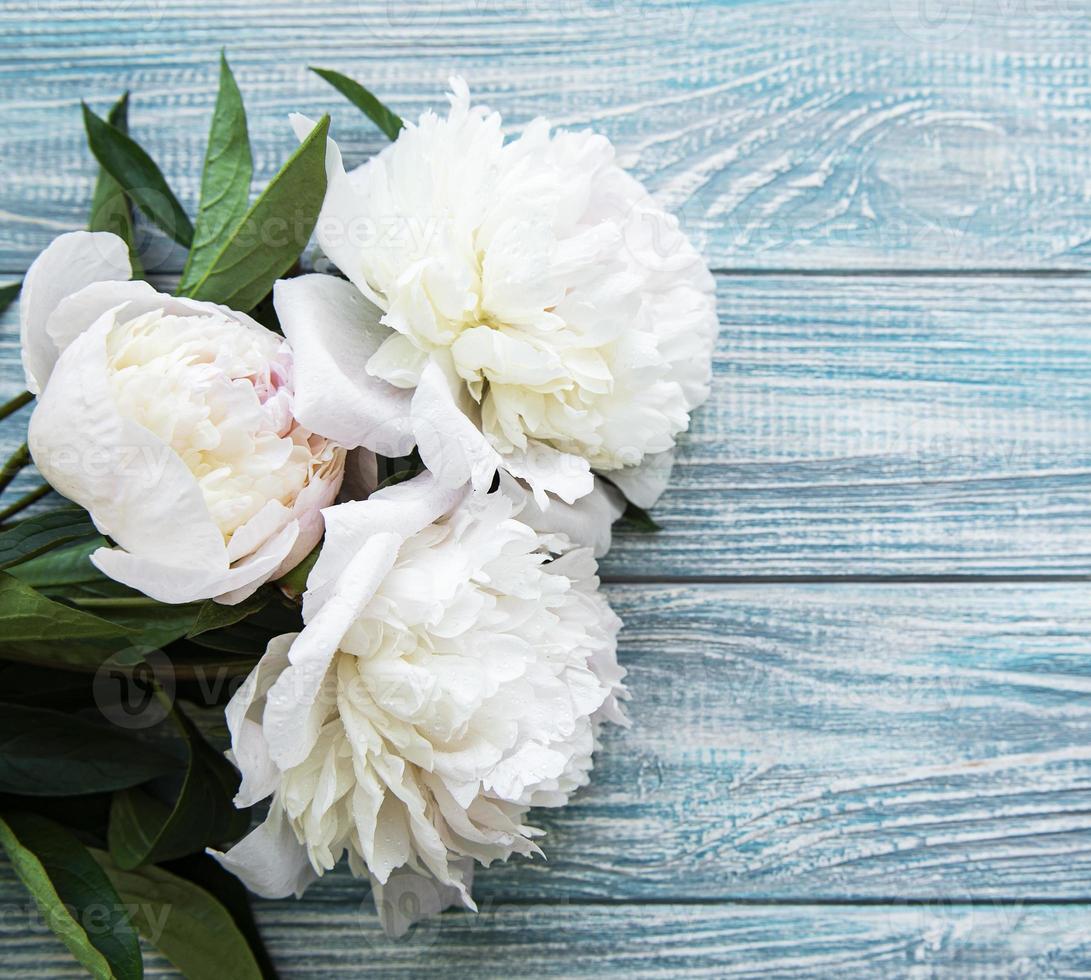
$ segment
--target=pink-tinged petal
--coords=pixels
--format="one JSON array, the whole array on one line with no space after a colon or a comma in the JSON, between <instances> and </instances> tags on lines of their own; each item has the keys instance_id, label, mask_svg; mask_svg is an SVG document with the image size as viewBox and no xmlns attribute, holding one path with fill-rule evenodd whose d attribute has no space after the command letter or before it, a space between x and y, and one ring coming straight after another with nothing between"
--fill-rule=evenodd
<instances>
[{"instance_id":1,"label":"pink-tinged petal","mask_svg":"<svg viewBox=\"0 0 1091 980\"><path fill-rule=\"evenodd\" d=\"M282 898L292 895L299 897L318 876L310 864L306 848L300 844L284 814L283 808L274 801L266 820L227 852L207 848L207 853L214 858L226 869L238 877L250 891L264 898Z\"/></svg>"},{"instance_id":2,"label":"pink-tinged petal","mask_svg":"<svg viewBox=\"0 0 1091 980\"><path fill-rule=\"evenodd\" d=\"M289 654L290 664L269 691L264 716L264 725L271 757L282 770L303 762L314 745L322 722L331 705L322 698L322 686L332 659L343 637L393 566L403 539L395 534L384 533L373 536L352 560L339 580L335 591L308 622L293 644Z\"/></svg>"},{"instance_id":3,"label":"pink-tinged petal","mask_svg":"<svg viewBox=\"0 0 1091 980\"><path fill-rule=\"evenodd\" d=\"M674 460L674 450L668 450L647 456L639 466L610 471L608 477L622 492L629 501L641 508L650 508L655 504L667 488Z\"/></svg>"},{"instance_id":4,"label":"pink-tinged petal","mask_svg":"<svg viewBox=\"0 0 1091 980\"><path fill-rule=\"evenodd\" d=\"M422 373L412 400L413 427L421 458L443 486L455 487L470 483L475 489L488 490L501 463L499 455L459 404L461 386L448 363L444 365L444 352L437 352Z\"/></svg>"},{"instance_id":5,"label":"pink-tinged petal","mask_svg":"<svg viewBox=\"0 0 1091 980\"><path fill-rule=\"evenodd\" d=\"M51 315L64 298L95 282L111 280L128 280L131 275L128 247L122 239L110 233L77 231L59 236L32 263L25 277L20 300L20 335L24 370L28 389L36 395L43 389L61 351L47 332L47 323ZM93 317L82 324L86 328L94 321Z\"/></svg>"},{"instance_id":6,"label":"pink-tinged petal","mask_svg":"<svg viewBox=\"0 0 1091 980\"><path fill-rule=\"evenodd\" d=\"M380 311L367 301L352 284L332 276L315 274L276 282L273 301L283 330L293 349L295 398L294 415L305 427L348 448L364 446L389 457L408 454L414 441L410 423L411 394L367 374L367 362L391 331L379 323Z\"/></svg>"}]
</instances>

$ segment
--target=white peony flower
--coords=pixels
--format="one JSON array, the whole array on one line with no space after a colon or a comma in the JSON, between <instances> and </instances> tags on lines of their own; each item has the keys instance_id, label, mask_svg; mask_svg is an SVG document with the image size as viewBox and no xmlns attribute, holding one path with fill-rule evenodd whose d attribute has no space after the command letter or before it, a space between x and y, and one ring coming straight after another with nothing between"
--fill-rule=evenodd
<instances>
[{"instance_id":1,"label":"white peony flower","mask_svg":"<svg viewBox=\"0 0 1091 980\"><path fill-rule=\"evenodd\" d=\"M552 132L541 118L505 145L499 115L473 106L464 81L454 78L448 118L426 113L366 165L346 175L336 143L327 148L328 191L316 232L320 246L350 282L319 274L277 283L275 304L285 332L297 351L299 415L304 424L345 444L399 456L416 442L426 465L449 487L469 481L486 490L498 467L529 483L544 508L548 491L571 503L592 490L591 469L608 475L637 505L651 506L665 487L676 436L688 427L690 411L707 397L711 351L717 327L711 274L674 219L657 206L642 186L616 164L610 141L590 132ZM297 115L292 121L299 135L311 132L311 122Z\"/></svg>"},{"instance_id":2,"label":"white peony flower","mask_svg":"<svg viewBox=\"0 0 1091 980\"><path fill-rule=\"evenodd\" d=\"M163 602L183 602L212 597L227 602L239 602L264 582L292 568L315 546L322 534L321 509L334 500L343 474L345 450L302 427L293 416L292 355L285 341L245 315L220 306L161 294L145 282L131 282L127 247L119 237L105 233L74 232L57 238L27 272L21 307L21 340L28 387L39 395L27 438L35 462L50 485L89 511L97 527L119 546L96 550L91 559L106 574Z\"/></svg>"},{"instance_id":3,"label":"white peony flower","mask_svg":"<svg viewBox=\"0 0 1091 980\"><path fill-rule=\"evenodd\" d=\"M369 873L385 906L382 890L394 881L405 892L405 872L427 876L438 908L452 897L472 908L467 875L471 858L486 865L512 854L538 854L537 830L523 820L530 806L560 806L587 780L601 720L626 723L617 699L624 696L615 655L619 621L597 590L596 565L587 548L552 556L537 533L517 518L520 502L505 494L443 489L429 472L407 482L326 510L326 539L304 595L304 631L277 638L226 709L234 760L243 774L237 805L246 807L272 795L267 821L218 859L253 891L268 898L298 893L346 854L354 875Z\"/></svg>"}]
</instances>

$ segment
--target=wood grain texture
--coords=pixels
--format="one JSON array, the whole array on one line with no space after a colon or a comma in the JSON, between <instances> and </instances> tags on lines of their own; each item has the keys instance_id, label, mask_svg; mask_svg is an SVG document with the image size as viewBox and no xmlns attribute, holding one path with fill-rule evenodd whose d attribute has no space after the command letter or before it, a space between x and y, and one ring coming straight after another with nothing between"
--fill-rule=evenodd
<instances>
[{"instance_id":1,"label":"wood grain texture","mask_svg":"<svg viewBox=\"0 0 1091 980\"><path fill-rule=\"evenodd\" d=\"M1091 281L1080 278L967 278L956 285L946 277L718 277L721 326L710 401L696 413L691 431L684 438L669 490L654 513L664 530L657 534L621 533L602 567L606 578L732 576L1087 574L1091 569L1091 393ZM0 399L22 389L14 309L0 323ZM0 427L0 450L10 450L22 437L19 424ZM29 487L35 477L29 472L19 485Z\"/></svg>"},{"instance_id":2,"label":"wood grain texture","mask_svg":"<svg viewBox=\"0 0 1091 980\"><path fill-rule=\"evenodd\" d=\"M162 0L9 0L0 6L0 125L3 129L0 270L18 272L55 233L83 225L93 173L77 110L81 97L100 110L132 87L131 130L155 155L184 202L193 206L216 78L216 50L226 44L251 116L257 180L267 181L293 144L285 114L334 109L334 132L352 163L381 147L384 139L305 66L318 63L356 75L408 118L443 104L442 89L450 72L464 72L479 96L503 111L512 128L544 113L571 127L594 126L615 140L623 160L681 218L715 266L736 268L1087 267L1091 232L1091 185L1088 181L1091 10L1075 0L958 0L933 7L918 0L774 0L714 3L697 0L432 0L403 4L380 0L177 2ZM178 268L178 258L154 246L148 263Z\"/></svg>"},{"instance_id":3,"label":"wood grain texture","mask_svg":"<svg viewBox=\"0 0 1091 980\"><path fill-rule=\"evenodd\" d=\"M620 659L629 671L631 730L607 729L591 783L562 811L539 811L547 862L517 860L476 873L474 892L483 900L863 899L896 901L947 898L1091 899L1091 585L611 586L607 595L625 622ZM331 902L359 900L361 885L338 874L314 887Z\"/></svg>"},{"instance_id":4,"label":"wood grain texture","mask_svg":"<svg viewBox=\"0 0 1091 980\"><path fill-rule=\"evenodd\" d=\"M424 923L401 940L390 940L380 933L369 902L336 905L307 897L300 901L258 902L257 919L283 980L369 976L430 979L438 973L479 978L616 977L893 978L973 977L994 980L1086 976L1091 970L1091 943L1087 910L1081 906L1055 905L933 903L884 907L791 905L768 906L666 904L630 907L569 904L485 905L479 916L452 912ZM0 865L0 938L6 971L22 980L79 980L86 975L38 920L6 865ZM145 947L145 978L179 977L159 955Z\"/></svg>"}]
</instances>

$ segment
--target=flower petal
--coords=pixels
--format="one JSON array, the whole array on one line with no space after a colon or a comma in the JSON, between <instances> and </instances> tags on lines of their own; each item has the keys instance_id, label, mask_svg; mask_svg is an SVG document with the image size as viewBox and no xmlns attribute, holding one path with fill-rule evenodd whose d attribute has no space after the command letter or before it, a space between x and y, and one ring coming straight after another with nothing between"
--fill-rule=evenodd
<instances>
[{"instance_id":1,"label":"flower petal","mask_svg":"<svg viewBox=\"0 0 1091 980\"><path fill-rule=\"evenodd\" d=\"M367 301L352 284L332 276L313 274L275 283L273 300L283 330L293 349L295 397L294 414L304 426L349 448L364 446L389 457L408 454L414 441L410 423L411 394L367 374L366 364L391 331L379 323L380 311Z\"/></svg>"},{"instance_id":2,"label":"flower petal","mask_svg":"<svg viewBox=\"0 0 1091 980\"><path fill-rule=\"evenodd\" d=\"M593 491L571 504L552 498L545 509L540 508L534 496L511 476L502 474L503 491L524 505L517 515L519 519L546 537L551 550L566 550L570 547L591 547L595 557L600 558L608 552L612 537L612 524L624 513L625 503L621 493L607 482L596 478ZM556 535L564 536L560 542L555 539Z\"/></svg>"},{"instance_id":3,"label":"flower petal","mask_svg":"<svg viewBox=\"0 0 1091 980\"><path fill-rule=\"evenodd\" d=\"M321 689L334 654L347 631L394 564L402 538L396 534L382 533L371 538L351 561L339 580L337 589L308 622L293 644L289 655L290 665L275 682L267 696L264 723L271 757L282 770L304 761L316 741L321 723L329 705L321 698Z\"/></svg>"},{"instance_id":4,"label":"flower petal","mask_svg":"<svg viewBox=\"0 0 1091 980\"><path fill-rule=\"evenodd\" d=\"M500 456L489 444L485 437L459 406L457 399L460 387L448 362L444 367L442 355L438 352L423 371L412 400L413 427L422 460L444 486L455 487L471 482L475 489L488 490L500 462Z\"/></svg>"},{"instance_id":5,"label":"flower petal","mask_svg":"<svg viewBox=\"0 0 1091 980\"><path fill-rule=\"evenodd\" d=\"M461 887L443 884L432 876L421 874L405 866L395 869L384 884L371 875L372 894L378 916L385 934L393 939L403 936L417 921L456 906L477 909L469 895L473 877L473 861L470 857L451 862L453 878L461 879Z\"/></svg>"},{"instance_id":6,"label":"flower petal","mask_svg":"<svg viewBox=\"0 0 1091 980\"><path fill-rule=\"evenodd\" d=\"M610 471L609 478L622 492L629 501L642 508L650 508L657 502L667 487L674 461L674 450L668 450L645 457L641 465Z\"/></svg>"},{"instance_id":7,"label":"flower petal","mask_svg":"<svg viewBox=\"0 0 1091 980\"><path fill-rule=\"evenodd\" d=\"M249 890L264 898L282 898L293 894L300 898L306 889L318 876L310 864L306 848L300 844L284 814L283 807L274 801L266 820L225 853L209 848L206 852L242 881Z\"/></svg>"},{"instance_id":8,"label":"flower petal","mask_svg":"<svg viewBox=\"0 0 1091 980\"><path fill-rule=\"evenodd\" d=\"M77 231L59 236L32 263L25 277L20 300L20 334L24 370L28 389L37 395L44 387L61 351L45 329L50 316L64 298L95 282L110 280L130 280L131 274L128 246L121 238L110 233ZM93 317L83 324L89 326Z\"/></svg>"}]
</instances>

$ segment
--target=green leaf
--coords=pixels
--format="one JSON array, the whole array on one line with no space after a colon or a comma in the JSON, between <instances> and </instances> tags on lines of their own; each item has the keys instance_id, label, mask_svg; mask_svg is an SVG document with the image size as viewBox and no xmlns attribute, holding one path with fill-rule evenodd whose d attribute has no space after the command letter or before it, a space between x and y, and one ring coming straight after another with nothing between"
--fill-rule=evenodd
<instances>
[{"instance_id":1,"label":"green leaf","mask_svg":"<svg viewBox=\"0 0 1091 980\"><path fill-rule=\"evenodd\" d=\"M97 532L83 509L76 507L63 507L35 515L0 531L0 570L20 564L70 542L94 536Z\"/></svg>"},{"instance_id":2,"label":"green leaf","mask_svg":"<svg viewBox=\"0 0 1091 980\"><path fill-rule=\"evenodd\" d=\"M226 59L221 52L221 65L218 97L211 124L203 172L200 203L196 220L193 241L178 287L178 293L184 293L200 279L215 259L222 241L241 221L246 214L253 167L245 111L242 98Z\"/></svg>"},{"instance_id":3,"label":"green leaf","mask_svg":"<svg viewBox=\"0 0 1091 980\"><path fill-rule=\"evenodd\" d=\"M642 533L653 533L662 529L645 510L628 501L627 506L620 519L628 524L628 529Z\"/></svg>"},{"instance_id":4,"label":"green leaf","mask_svg":"<svg viewBox=\"0 0 1091 980\"><path fill-rule=\"evenodd\" d=\"M188 249L193 239L193 226L155 162L138 144L119 129L95 115L85 103L81 103L90 149L100 164L147 217L177 242Z\"/></svg>"},{"instance_id":5,"label":"green leaf","mask_svg":"<svg viewBox=\"0 0 1091 980\"><path fill-rule=\"evenodd\" d=\"M208 745L190 720L176 706L171 713L186 740L189 756L183 782L170 805L144 789L129 789L115 795L111 809L108 838L111 857L120 868L127 870L143 865L183 856L207 846L237 839L249 826L249 812L235 809L232 801L239 784L238 774L225 758Z\"/></svg>"},{"instance_id":6,"label":"green leaf","mask_svg":"<svg viewBox=\"0 0 1091 980\"><path fill-rule=\"evenodd\" d=\"M92 723L69 713L5 703L0 709L0 792L29 796L72 796L130 788L179 769L179 761L116 727Z\"/></svg>"},{"instance_id":7,"label":"green leaf","mask_svg":"<svg viewBox=\"0 0 1091 980\"><path fill-rule=\"evenodd\" d=\"M0 287L0 314L3 314L11 304L18 296L22 287L22 282L20 282Z\"/></svg>"},{"instance_id":8,"label":"green leaf","mask_svg":"<svg viewBox=\"0 0 1091 980\"><path fill-rule=\"evenodd\" d=\"M89 556L100 547L109 545L105 538L99 536L53 550L13 567L9 574L35 589L46 589L92 582L103 580L104 576L89 560Z\"/></svg>"},{"instance_id":9,"label":"green leaf","mask_svg":"<svg viewBox=\"0 0 1091 980\"><path fill-rule=\"evenodd\" d=\"M264 945L253 915L250 894L237 877L227 871L215 860L205 853L200 853L166 864L164 869L192 883L206 892L214 895L229 913L238 929L246 939L265 980L277 980L277 971Z\"/></svg>"},{"instance_id":10,"label":"green leaf","mask_svg":"<svg viewBox=\"0 0 1091 980\"><path fill-rule=\"evenodd\" d=\"M242 311L249 311L268 294L276 280L290 269L306 246L316 223L326 191L325 152L330 118L326 114L295 151L223 244L205 272L185 293L192 298L220 303Z\"/></svg>"},{"instance_id":11,"label":"green leaf","mask_svg":"<svg viewBox=\"0 0 1091 980\"><path fill-rule=\"evenodd\" d=\"M140 933L190 980L261 980L262 974L254 955L229 912L217 899L194 883L157 867L148 867L133 871L123 870L115 866L106 852L92 850L91 854L96 859L124 903L133 909L133 921Z\"/></svg>"},{"instance_id":12,"label":"green leaf","mask_svg":"<svg viewBox=\"0 0 1091 980\"><path fill-rule=\"evenodd\" d=\"M58 657L62 659L66 641L93 638L117 638L133 636L132 631L125 627L51 600L7 573L0 573L0 644L45 641L57 644Z\"/></svg>"},{"instance_id":13,"label":"green leaf","mask_svg":"<svg viewBox=\"0 0 1091 980\"><path fill-rule=\"evenodd\" d=\"M100 168L93 194L88 226L88 230L95 232L110 232L121 238L129 246L130 260L133 270L133 278L139 278L142 274L141 265L135 251L135 238L131 205L122 188L104 168ZM128 134L128 105L129 93L125 92L108 113L107 122L122 134Z\"/></svg>"},{"instance_id":14,"label":"green leaf","mask_svg":"<svg viewBox=\"0 0 1091 980\"><path fill-rule=\"evenodd\" d=\"M404 125L403 120L366 88L352 79L335 71L311 66L310 70L317 74L345 96L368 116L391 141L395 140Z\"/></svg>"},{"instance_id":15,"label":"green leaf","mask_svg":"<svg viewBox=\"0 0 1091 980\"><path fill-rule=\"evenodd\" d=\"M27 813L7 813L0 821L0 843L10 859L13 869L32 896L44 920L80 963L94 977L106 980L137 980L143 976L142 960L136 931L117 892L106 874L83 845L62 826L41 816Z\"/></svg>"}]
</instances>

